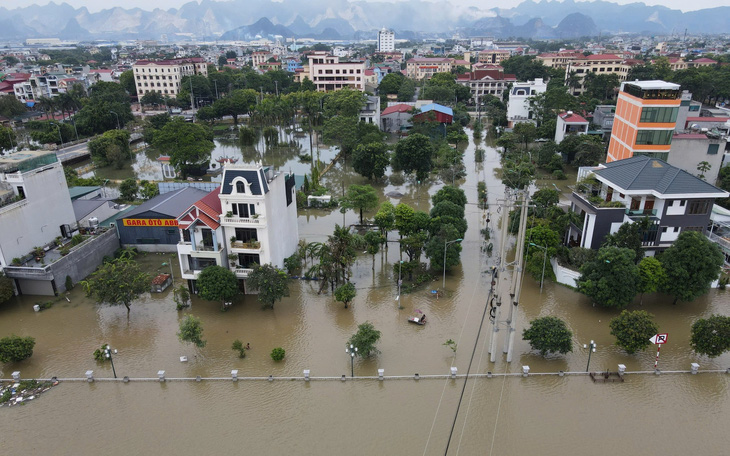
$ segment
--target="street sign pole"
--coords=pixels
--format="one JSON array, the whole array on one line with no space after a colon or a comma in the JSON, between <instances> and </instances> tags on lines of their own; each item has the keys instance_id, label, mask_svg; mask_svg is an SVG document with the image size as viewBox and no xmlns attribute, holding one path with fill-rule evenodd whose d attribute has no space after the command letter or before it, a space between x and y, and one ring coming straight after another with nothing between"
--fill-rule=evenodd
<instances>
[{"instance_id":1,"label":"street sign pole","mask_svg":"<svg viewBox=\"0 0 730 456\"><path fill-rule=\"evenodd\" d=\"M649 339L651 343L658 346L657 353L654 366L655 370L657 369L660 352L661 346L667 342L668 336L666 332L661 334L657 334L653 336Z\"/></svg>"}]
</instances>

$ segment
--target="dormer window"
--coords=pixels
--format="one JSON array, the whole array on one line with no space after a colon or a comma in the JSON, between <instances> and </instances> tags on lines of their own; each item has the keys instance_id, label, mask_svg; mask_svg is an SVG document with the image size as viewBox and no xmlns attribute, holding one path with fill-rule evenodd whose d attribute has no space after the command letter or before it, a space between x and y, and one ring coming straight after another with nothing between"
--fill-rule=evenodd
<instances>
[{"instance_id":1,"label":"dormer window","mask_svg":"<svg viewBox=\"0 0 730 456\"><path fill-rule=\"evenodd\" d=\"M236 184L236 192L239 193L246 193L245 185L243 181L237 181Z\"/></svg>"}]
</instances>

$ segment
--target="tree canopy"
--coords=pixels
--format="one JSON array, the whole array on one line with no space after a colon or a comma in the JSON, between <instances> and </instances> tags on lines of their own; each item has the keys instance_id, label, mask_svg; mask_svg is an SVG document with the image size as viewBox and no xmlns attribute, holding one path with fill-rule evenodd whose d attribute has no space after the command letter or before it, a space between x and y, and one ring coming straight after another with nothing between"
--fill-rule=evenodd
<instances>
[{"instance_id":1,"label":"tree canopy","mask_svg":"<svg viewBox=\"0 0 730 456\"><path fill-rule=\"evenodd\" d=\"M253 272L250 273L246 283L258 291L257 298L265 308L273 308L275 303L284 297L289 295L288 278L285 271L277 268L269 263L262 265L254 265Z\"/></svg>"},{"instance_id":2,"label":"tree canopy","mask_svg":"<svg viewBox=\"0 0 730 456\"><path fill-rule=\"evenodd\" d=\"M658 326L653 322L654 315L642 310L636 311L631 311L623 310L620 315L612 319L609 324L611 330L610 334L616 337L616 345L623 349L629 354L633 354L648 347L651 343L649 339L654 335L658 333Z\"/></svg>"},{"instance_id":3,"label":"tree canopy","mask_svg":"<svg viewBox=\"0 0 730 456\"><path fill-rule=\"evenodd\" d=\"M375 329L374 324L367 322L362 324L358 325L358 330L348 341L346 345L348 347L352 345L357 348L356 356L365 357L369 357L370 355L379 353L375 346L381 336L381 332Z\"/></svg>"},{"instance_id":4,"label":"tree canopy","mask_svg":"<svg viewBox=\"0 0 730 456\"><path fill-rule=\"evenodd\" d=\"M213 301L227 302L232 300L238 293L238 281L234 273L228 269L221 266L212 265L207 267L200 273L196 282L196 287L198 290L198 295L203 299Z\"/></svg>"},{"instance_id":5,"label":"tree canopy","mask_svg":"<svg viewBox=\"0 0 730 456\"><path fill-rule=\"evenodd\" d=\"M35 340L32 336L24 337L13 335L0 339L0 362L6 363L11 362L17 362L22 361L32 356L35 344Z\"/></svg>"},{"instance_id":6,"label":"tree canopy","mask_svg":"<svg viewBox=\"0 0 730 456\"><path fill-rule=\"evenodd\" d=\"M547 316L535 319L530 322L530 327L523 330L523 339L529 341L531 348L539 351L543 357L551 352L564 354L572 351L572 333L568 328L564 321L556 317L551 316Z\"/></svg>"},{"instance_id":7,"label":"tree canopy","mask_svg":"<svg viewBox=\"0 0 730 456\"><path fill-rule=\"evenodd\" d=\"M710 289L711 282L718 278L724 261L724 257L719 247L698 231L682 231L672 246L660 255L659 260L664 269L667 278L662 287L662 291L674 296L675 300L691 301L704 294Z\"/></svg>"},{"instance_id":8,"label":"tree canopy","mask_svg":"<svg viewBox=\"0 0 730 456\"><path fill-rule=\"evenodd\" d=\"M143 271L137 262L127 257L121 257L102 264L88 279L81 282L87 294L94 297L98 303L108 303L114 305L123 304L130 313L130 304L142 294L149 291L151 284L149 275Z\"/></svg>"},{"instance_id":9,"label":"tree canopy","mask_svg":"<svg viewBox=\"0 0 730 456\"><path fill-rule=\"evenodd\" d=\"M180 323L179 328L178 337L181 341L193 343L196 346L201 348L206 345L206 341L202 339L202 335L203 329L201 320L193 315L186 315Z\"/></svg>"},{"instance_id":10,"label":"tree canopy","mask_svg":"<svg viewBox=\"0 0 730 456\"><path fill-rule=\"evenodd\" d=\"M415 172L417 178L420 182L427 177L432 167L432 158L434 153L434 149L430 140L427 136L417 133L400 140L396 145L393 161L394 166L401 170L406 174L410 174Z\"/></svg>"},{"instance_id":11,"label":"tree canopy","mask_svg":"<svg viewBox=\"0 0 730 456\"><path fill-rule=\"evenodd\" d=\"M713 315L706 319L699 319L692 325L690 343L692 347L697 353L713 357L719 356L730 349L730 316Z\"/></svg>"},{"instance_id":12,"label":"tree canopy","mask_svg":"<svg viewBox=\"0 0 730 456\"><path fill-rule=\"evenodd\" d=\"M387 146L383 143L378 142L366 144L358 144L355 148L352 155L352 165L354 170L361 175L371 180L375 178L381 178L385 175L385 171L390 162L390 157Z\"/></svg>"},{"instance_id":13,"label":"tree canopy","mask_svg":"<svg viewBox=\"0 0 730 456\"><path fill-rule=\"evenodd\" d=\"M348 309L348 304L355 298L356 294L356 290L355 286L350 281L338 287L335 291L335 299L339 302L344 303L344 307Z\"/></svg>"},{"instance_id":14,"label":"tree canopy","mask_svg":"<svg viewBox=\"0 0 730 456\"><path fill-rule=\"evenodd\" d=\"M207 162L214 147L212 131L199 124L185 122L180 118L176 118L163 126L161 130L155 133L153 146L161 152L170 156L170 163L185 176L188 166L201 165Z\"/></svg>"},{"instance_id":15,"label":"tree canopy","mask_svg":"<svg viewBox=\"0 0 730 456\"><path fill-rule=\"evenodd\" d=\"M353 209L359 211L360 224L363 224L363 211L368 211L376 208L378 204L378 197L374 188L369 185L350 185L345 193L340 202L342 210Z\"/></svg>"},{"instance_id":16,"label":"tree canopy","mask_svg":"<svg viewBox=\"0 0 730 456\"><path fill-rule=\"evenodd\" d=\"M580 269L581 275L578 281L578 291L590 297L594 302L603 307L611 307L622 308L627 306L633 299L637 292L638 280L638 271L635 262L635 252L629 248L607 247L602 247L595 258L586 262Z\"/></svg>"}]
</instances>

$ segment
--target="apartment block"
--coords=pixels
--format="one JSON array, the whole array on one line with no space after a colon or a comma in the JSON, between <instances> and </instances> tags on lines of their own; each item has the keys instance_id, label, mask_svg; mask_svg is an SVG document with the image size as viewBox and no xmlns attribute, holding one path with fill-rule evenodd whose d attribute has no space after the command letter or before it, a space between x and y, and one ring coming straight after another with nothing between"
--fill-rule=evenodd
<instances>
[{"instance_id":1,"label":"apartment block","mask_svg":"<svg viewBox=\"0 0 730 456\"><path fill-rule=\"evenodd\" d=\"M502 61L510 58L511 54L510 50L486 50L478 52L478 63L498 64Z\"/></svg>"},{"instance_id":2,"label":"apartment block","mask_svg":"<svg viewBox=\"0 0 730 456\"><path fill-rule=\"evenodd\" d=\"M513 128L516 123L525 122L535 123L533 110L531 109L529 101L530 97L546 92L547 88L547 84L542 78L538 78L532 81L522 82L514 82L511 88L507 108L508 128Z\"/></svg>"},{"instance_id":3,"label":"apartment block","mask_svg":"<svg viewBox=\"0 0 730 456\"><path fill-rule=\"evenodd\" d=\"M443 58L437 58L419 57L407 60L406 67L407 77L418 80L425 79L429 79L436 73L450 72L454 63L454 59L445 57Z\"/></svg>"},{"instance_id":4,"label":"apartment block","mask_svg":"<svg viewBox=\"0 0 730 456\"><path fill-rule=\"evenodd\" d=\"M395 33L392 31L384 28L378 32L377 52L393 52L395 49Z\"/></svg>"},{"instance_id":5,"label":"apartment block","mask_svg":"<svg viewBox=\"0 0 730 456\"><path fill-rule=\"evenodd\" d=\"M626 80L630 66L624 63L623 58L619 56L611 54L595 54L569 61L566 67L566 81L572 75L576 75L579 84L569 89L572 95L578 96L585 92L585 79L587 74L592 73L599 75L602 74L616 74L621 82Z\"/></svg>"},{"instance_id":6,"label":"apartment block","mask_svg":"<svg viewBox=\"0 0 730 456\"><path fill-rule=\"evenodd\" d=\"M347 88L362 91L365 89L365 61L340 61L340 57L332 56L325 52L315 52L308 55L308 59L309 79L315 84L317 91L326 92Z\"/></svg>"},{"instance_id":7,"label":"apartment block","mask_svg":"<svg viewBox=\"0 0 730 456\"><path fill-rule=\"evenodd\" d=\"M164 96L173 97L177 96L180 90L180 82L184 76L198 75L207 76L207 64L203 58L190 58L188 59L160 60L159 61L141 60L136 62L133 66L134 77L138 96L141 97L149 92L156 92Z\"/></svg>"},{"instance_id":8,"label":"apartment block","mask_svg":"<svg viewBox=\"0 0 730 456\"><path fill-rule=\"evenodd\" d=\"M501 99L503 93L511 84L516 82L516 77L512 74L504 74L502 67L496 67L500 69L480 70L476 70L457 76L456 83L469 87L473 100L478 100L486 95L492 95Z\"/></svg>"},{"instance_id":9,"label":"apartment block","mask_svg":"<svg viewBox=\"0 0 730 456\"><path fill-rule=\"evenodd\" d=\"M647 155L665 160L668 158L681 101L680 85L658 80L652 81L622 82L618 97L607 158L608 163L638 155Z\"/></svg>"}]
</instances>

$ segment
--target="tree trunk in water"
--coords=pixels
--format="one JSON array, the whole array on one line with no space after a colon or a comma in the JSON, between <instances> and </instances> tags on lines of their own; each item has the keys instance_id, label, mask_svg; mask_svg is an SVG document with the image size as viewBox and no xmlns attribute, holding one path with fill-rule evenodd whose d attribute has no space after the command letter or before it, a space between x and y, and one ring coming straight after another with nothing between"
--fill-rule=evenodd
<instances>
[{"instance_id":1,"label":"tree trunk in water","mask_svg":"<svg viewBox=\"0 0 730 456\"><path fill-rule=\"evenodd\" d=\"M362 226L363 222L363 210L364 209L360 208L360 223Z\"/></svg>"},{"instance_id":2,"label":"tree trunk in water","mask_svg":"<svg viewBox=\"0 0 730 456\"><path fill-rule=\"evenodd\" d=\"M128 317L129 316L131 309L129 304L128 303L124 303L125 306L127 310L128 313Z\"/></svg>"}]
</instances>

